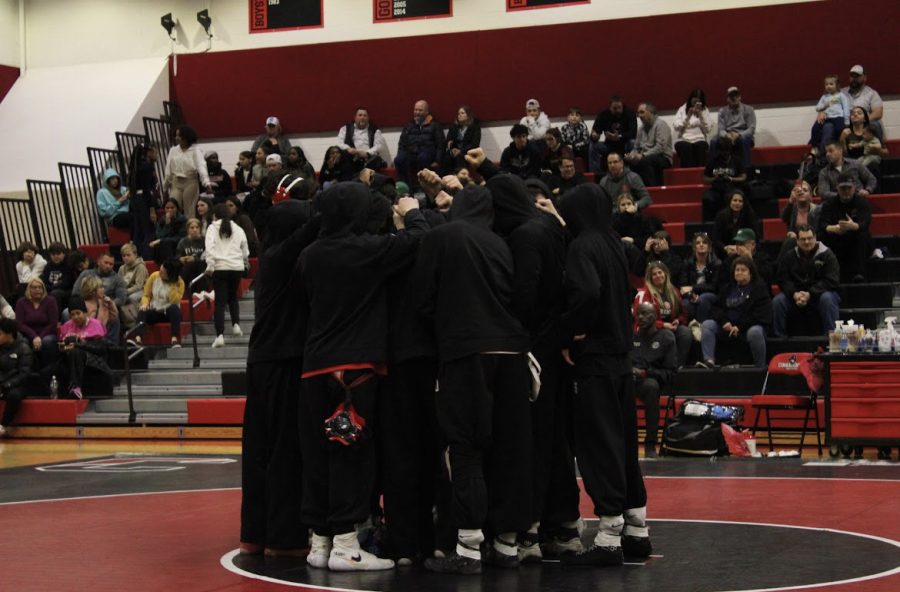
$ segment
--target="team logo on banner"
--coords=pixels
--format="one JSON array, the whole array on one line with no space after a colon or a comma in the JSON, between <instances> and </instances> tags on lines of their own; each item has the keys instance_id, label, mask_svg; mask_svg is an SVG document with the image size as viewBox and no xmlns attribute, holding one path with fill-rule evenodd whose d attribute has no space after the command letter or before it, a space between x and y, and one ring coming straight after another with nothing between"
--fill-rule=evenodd
<instances>
[{"instance_id":1,"label":"team logo on banner","mask_svg":"<svg viewBox=\"0 0 900 592\"><path fill-rule=\"evenodd\" d=\"M409 19L438 18L452 16L452 0L373 0L373 22L378 23Z\"/></svg>"},{"instance_id":2,"label":"team logo on banner","mask_svg":"<svg viewBox=\"0 0 900 592\"><path fill-rule=\"evenodd\" d=\"M323 0L249 0L249 7L250 33L256 33L319 27L324 26L323 17Z\"/></svg>"},{"instance_id":3,"label":"team logo on banner","mask_svg":"<svg viewBox=\"0 0 900 592\"><path fill-rule=\"evenodd\" d=\"M507 0L507 11L524 10L538 8L547 8L567 5L584 4L589 4L591 0Z\"/></svg>"}]
</instances>

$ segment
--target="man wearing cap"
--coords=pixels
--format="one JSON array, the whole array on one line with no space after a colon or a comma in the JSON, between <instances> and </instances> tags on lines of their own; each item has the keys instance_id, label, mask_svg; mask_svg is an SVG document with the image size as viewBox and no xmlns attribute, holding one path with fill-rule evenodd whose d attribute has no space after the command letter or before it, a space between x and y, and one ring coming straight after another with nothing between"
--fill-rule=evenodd
<instances>
[{"instance_id":1,"label":"man wearing cap","mask_svg":"<svg viewBox=\"0 0 900 592\"><path fill-rule=\"evenodd\" d=\"M526 103L526 115L520 120L520 124L525 126L528 130L528 140L535 141L542 141L551 125L548 116L541 109L538 99L529 99Z\"/></svg>"},{"instance_id":2,"label":"man wearing cap","mask_svg":"<svg viewBox=\"0 0 900 592\"><path fill-rule=\"evenodd\" d=\"M354 120L346 124L338 131L336 145L347 154L357 172L365 168L376 170L386 167L387 147L384 138L380 129L370 122L368 111L366 107L361 106L356 109Z\"/></svg>"},{"instance_id":3,"label":"man wearing cap","mask_svg":"<svg viewBox=\"0 0 900 592\"><path fill-rule=\"evenodd\" d=\"M270 152L277 153L286 156L290 150L291 144L283 133L279 118L272 115L266 119L266 132L255 139L250 152L255 155L259 147L263 145L267 145Z\"/></svg>"},{"instance_id":4,"label":"man wearing cap","mask_svg":"<svg viewBox=\"0 0 900 592\"><path fill-rule=\"evenodd\" d=\"M866 197L876 189L877 180L867 167L852 159L845 159L842 143L835 141L826 144L826 157L828 165L820 170L817 188L818 195L824 199L836 197L837 191L838 177L843 174L848 175L858 189L859 196Z\"/></svg>"},{"instance_id":5,"label":"man wearing cap","mask_svg":"<svg viewBox=\"0 0 900 592\"><path fill-rule=\"evenodd\" d=\"M773 262L766 252L758 249L756 232L750 228L741 228L736 233L733 240L734 245L729 245L725 247L726 252L729 257L726 267L730 268L732 262L736 257L745 256L751 258L757 270L758 275L769 290L775 278L775 267Z\"/></svg>"},{"instance_id":6,"label":"man wearing cap","mask_svg":"<svg viewBox=\"0 0 900 592\"><path fill-rule=\"evenodd\" d=\"M872 218L871 207L867 198L861 193L852 176L847 172L842 172L837 179L837 196L823 199L818 232L819 239L834 251L840 265L840 275L842 283L850 281L857 283L864 281L866 258L870 250L871 237L869 231L869 226Z\"/></svg>"},{"instance_id":7,"label":"man wearing cap","mask_svg":"<svg viewBox=\"0 0 900 592\"><path fill-rule=\"evenodd\" d=\"M427 101L419 100L414 105L413 119L405 125L399 139L397 155L394 160L398 179L413 187L417 180L416 176L419 171L426 168L437 170L442 157L444 141L444 134L440 124L430 113L430 107Z\"/></svg>"},{"instance_id":8,"label":"man wearing cap","mask_svg":"<svg viewBox=\"0 0 900 592\"><path fill-rule=\"evenodd\" d=\"M614 152L624 155L632 150L637 131L637 117L635 113L625 106L621 97L615 95L610 98L609 107L597 115L591 130L589 153L589 168L596 175L602 175L605 170L606 156Z\"/></svg>"},{"instance_id":9,"label":"man wearing cap","mask_svg":"<svg viewBox=\"0 0 900 592\"><path fill-rule=\"evenodd\" d=\"M709 158L713 160L718 147L718 140L727 136L731 139L735 151L740 151L745 170L751 166L751 152L754 145L754 138L756 123L755 111L751 106L743 104L740 88L732 86L727 89L727 105L721 108L718 115L718 137L712 140Z\"/></svg>"},{"instance_id":10,"label":"man wearing cap","mask_svg":"<svg viewBox=\"0 0 900 592\"><path fill-rule=\"evenodd\" d=\"M633 151L625 155L625 159L635 173L639 175L646 186L658 186L662 184L664 169L671 167L673 152L671 130L666 122L657 117L657 109L652 103L644 102L638 106L638 116L643 126L638 130Z\"/></svg>"},{"instance_id":11,"label":"man wearing cap","mask_svg":"<svg viewBox=\"0 0 900 592\"><path fill-rule=\"evenodd\" d=\"M275 173L281 173L283 170L283 162L282 157L278 154L269 154L266 158L265 163L266 169L268 174Z\"/></svg>"},{"instance_id":12,"label":"man wearing cap","mask_svg":"<svg viewBox=\"0 0 900 592\"><path fill-rule=\"evenodd\" d=\"M839 316L840 298L837 291L840 278L839 262L834 253L824 244L816 240L815 230L807 224L797 226L797 243L794 248L784 252L778 261L777 282L781 291L773 300L773 332L778 337L787 337L787 318L803 310L817 309L825 330L831 330Z\"/></svg>"},{"instance_id":13,"label":"man wearing cap","mask_svg":"<svg viewBox=\"0 0 900 592\"><path fill-rule=\"evenodd\" d=\"M850 81L849 86L842 88L842 92L850 97L851 107L861 107L865 109L869 118L869 124L873 126L880 140L884 140L881 120L883 116L883 103L879 93L866 84L867 76L862 65L857 64L850 69Z\"/></svg>"}]
</instances>

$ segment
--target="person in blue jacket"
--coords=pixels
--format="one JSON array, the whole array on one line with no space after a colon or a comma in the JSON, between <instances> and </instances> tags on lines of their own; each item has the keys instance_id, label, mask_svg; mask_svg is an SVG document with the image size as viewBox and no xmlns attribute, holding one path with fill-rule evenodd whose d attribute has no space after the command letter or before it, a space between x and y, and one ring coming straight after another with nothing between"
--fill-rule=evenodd
<instances>
[{"instance_id":1,"label":"person in blue jacket","mask_svg":"<svg viewBox=\"0 0 900 592\"><path fill-rule=\"evenodd\" d=\"M133 218L130 212L130 191L122 186L122 179L116 170L109 168L104 172L102 186L96 194L96 201L98 210L101 216L108 225L123 229L131 229L133 224Z\"/></svg>"}]
</instances>

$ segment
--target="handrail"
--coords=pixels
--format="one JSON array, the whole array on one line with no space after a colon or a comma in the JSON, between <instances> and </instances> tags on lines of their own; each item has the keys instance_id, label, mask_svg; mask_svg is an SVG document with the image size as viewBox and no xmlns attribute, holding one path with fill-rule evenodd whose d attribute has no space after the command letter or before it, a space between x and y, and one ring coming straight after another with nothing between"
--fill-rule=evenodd
<instances>
[{"instance_id":1,"label":"handrail","mask_svg":"<svg viewBox=\"0 0 900 592\"><path fill-rule=\"evenodd\" d=\"M194 304L193 299L193 287L202 279L206 277L206 273L201 273L191 281L188 288L189 300L189 317L191 329L193 354L193 359L192 368L199 368L200 362L196 329L196 323L194 311L194 307L199 306L201 300Z\"/></svg>"},{"instance_id":2,"label":"handrail","mask_svg":"<svg viewBox=\"0 0 900 592\"><path fill-rule=\"evenodd\" d=\"M125 333L125 347L123 347L123 351L124 369L126 377L126 381L129 410L129 416L128 423L132 424L136 423L136 413L133 401L132 384L130 366L130 361L133 355L129 355L128 341L130 337L146 325L142 322L138 322L135 326ZM135 355L145 348L140 345L135 351Z\"/></svg>"}]
</instances>

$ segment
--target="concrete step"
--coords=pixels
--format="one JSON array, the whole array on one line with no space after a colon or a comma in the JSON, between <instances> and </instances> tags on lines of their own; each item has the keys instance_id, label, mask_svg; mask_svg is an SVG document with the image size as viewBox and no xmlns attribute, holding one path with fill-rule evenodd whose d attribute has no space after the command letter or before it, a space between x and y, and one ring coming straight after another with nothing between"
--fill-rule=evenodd
<instances>
[{"instance_id":1,"label":"concrete step","mask_svg":"<svg viewBox=\"0 0 900 592\"><path fill-rule=\"evenodd\" d=\"M230 358L225 357L205 358L201 353L200 369L221 370L225 370L246 369L247 364L246 360L246 356ZM177 359L157 360L150 362L150 370L192 369L193 359Z\"/></svg>"},{"instance_id":2,"label":"concrete step","mask_svg":"<svg viewBox=\"0 0 900 592\"><path fill-rule=\"evenodd\" d=\"M252 315L254 312L254 308L255 304L253 298L243 298L238 301L242 318L245 314L248 315ZM226 316L227 314L227 305L226 307ZM200 306L206 306L204 304Z\"/></svg>"},{"instance_id":3,"label":"concrete step","mask_svg":"<svg viewBox=\"0 0 900 592\"><path fill-rule=\"evenodd\" d=\"M248 330L244 329L244 336L237 337L230 335L230 328L227 327L225 337L224 335L226 348L233 346L241 346L246 347L249 343L250 334ZM198 330L198 345L204 347L210 347L215 338L213 325L211 323L208 329L205 333ZM193 343L192 335L188 332L181 343L186 348Z\"/></svg>"},{"instance_id":4,"label":"concrete step","mask_svg":"<svg viewBox=\"0 0 900 592\"><path fill-rule=\"evenodd\" d=\"M222 387L220 382L217 384L190 385L168 384L141 384L137 385L133 384L132 391L134 397L161 397L165 398L178 397L209 397L222 395ZM127 396L127 386L124 384L115 388L113 392L115 397L123 397Z\"/></svg>"},{"instance_id":5,"label":"concrete step","mask_svg":"<svg viewBox=\"0 0 900 592\"><path fill-rule=\"evenodd\" d=\"M193 385L221 384L221 374L215 371L193 370L188 371L180 370L150 370L132 373L132 385L180 385L184 386Z\"/></svg>"},{"instance_id":6,"label":"concrete step","mask_svg":"<svg viewBox=\"0 0 900 592\"><path fill-rule=\"evenodd\" d=\"M183 398L134 398L134 406L137 413L187 413L187 400ZM98 414L115 413L123 413L127 414L129 412L127 396L126 398L118 398L106 399L94 401L94 407L93 412Z\"/></svg>"},{"instance_id":7,"label":"concrete step","mask_svg":"<svg viewBox=\"0 0 900 592\"><path fill-rule=\"evenodd\" d=\"M226 337L226 347L222 348L212 348L201 339L199 343L198 352L201 360L224 359L246 359L248 355L248 347L229 344ZM166 350L165 360L193 360L193 348L185 346L181 348L171 349ZM150 366L153 367L152 361Z\"/></svg>"},{"instance_id":8,"label":"concrete step","mask_svg":"<svg viewBox=\"0 0 900 592\"><path fill-rule=\"evenodd\" d=\"M80 425L127 425L129 416L127 411L123 413L106 413L86 412L80 415L75 422ZM185 413L136 413L136 425L146 424L185 425L188 419L186 411Z\"/></svg>"},{"instance_id":9,"label":"concrete step","mask_svg":"<svg viewBox=\"0 0 900 592\"><path fill-rule=\"evenodd\" d=\"M215 336L215 327L212 321L196 322L198 336ZM244 336L249 337L253 327L254 323L253 319L246 319L242 317L240 325ZM225 321L225 334L226 338L231 337L232 326L229 318L226 314ZM190 324L185 321L184 326L188 336L190 336Z\"/></svg>"}]
</instances>

